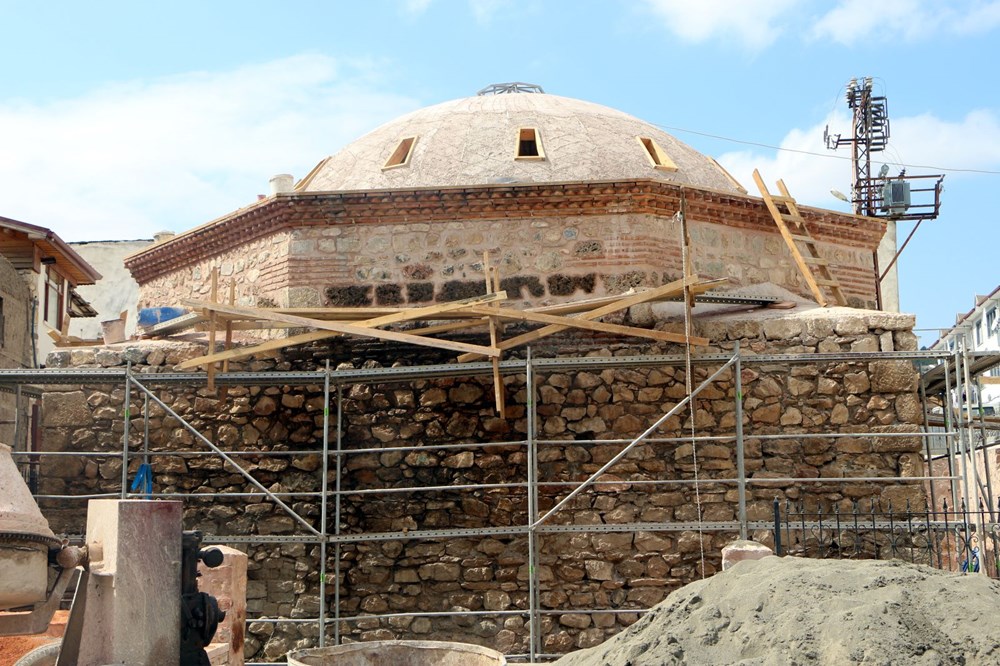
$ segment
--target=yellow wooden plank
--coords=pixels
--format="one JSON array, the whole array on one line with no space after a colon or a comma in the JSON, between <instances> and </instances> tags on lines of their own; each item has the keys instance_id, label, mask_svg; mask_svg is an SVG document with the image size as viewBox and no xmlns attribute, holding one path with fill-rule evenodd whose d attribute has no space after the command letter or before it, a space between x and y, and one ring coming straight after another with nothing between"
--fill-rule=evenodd
<instances>
[{"instance_id":1,"label":"yellow wooden plank","mask_svg":"<svg viewBox=\"0 0 1000 666\"><path fill-rule=\"evenodd\" d=\"M504 388L500 371L500 356L491 358L495 404L499 418L506 418ZM493 267L489 264L489 253L484 251L484 270L487 294L499 290ZM497 308L499 304L484 309L488 310L489 322L490 346L496 348L498 344L498 331L497 320L492 314Z\"/></svg>"},{"instance_id":2,"label":"yellow wooden plank","mask_svg":"<svg viewBox=\"0 0 1000 666\"><path fill-rule=\"evenodd\" d=\"M650 290L622 298L616 301L581 314L579 319L591 320L642 303L683 293L685 286L691 286L695 293L706 291L725 280L714 280L706 282L699 282L696 274L684 278ZM551 324L539 329L506 340L497 345L499 349L504 350L519 346L568 329L566 324ZM475 354L463 354L458 357L458 361L463 362L481 359L483 355Z\"/></svg>"},{"instance_id":3,"label":"yellow wooden plank","mask_svg":"<svg viewBox=\"0 0 1000 666\"><path fill-rule=\"evenodd\" d=\"M331 332L327 329L270 341L250 347L236 349L192 359L179 364L179 369L191 369L207 363L244 358L257 354L279 350L283 348L338 336L342 331ZM494 294L420 308L413 308L358 323L353 327L365 330L365 334L371 333L363 327L373 327L406 321L406 318L418 319L432 312L444 312L462 309L470 306L504 300L506 296L505 291ZM437 327L429 327L408 333L414 337L424 336L470 326L479 325L479 322L463 325L459 322ZM184 301L188 307L206 307L204 303L196 301ZM285 321L290 325L304 325L297 321ZM242 311L255 310L245 307Z\"/></svg>"},{"instance_id":4,"label":"yellow wooden plank","mask_svg":"<svg viewBox=\"0 0 1000 666\"><path fill-rule=\"evenodd\" d=\"M782 236L785 240L794 260L816 300L819 305L826 306L827 300L823 292L816 283L808 266L803 262L801 254L794 242L798 239L812 241L811 237L797 237L792 235L783 221L781 212L777 207L760 174L756 168L753 173L753 178L772 217ZM782 192L783 197L790 198L787 192Z\"/></svg>"},{"instance_id":5,"label":"yellow wooden plank","mask_svg":"<svg viewBox=\"0 0 1000 666\"><path fill-rule=\"evenodd\" d=\"M568 328L578 328L588 330L611 333L619 335L638 337L673 343L684 343L687 338L682 334L607 323L585 319L526 311L516 310L509 308L492 311L494 316L517 321L526 321L564 326ZM691 337L691 345L706 346L709 342L708 338L696 337ZM487 314L491 309L484 307L476 307L469 310L477 314Z\"/></svg>"},{"instance_id":6,"label":"yellow wooden plank","mask_svg":"<svg viewBox=\"0 0 1000 666\"><path fill-rule=\"evenodd\" d=\"M215 312L210 312L208 316L209 320L209 336L208 351L211 354L216 352L216 339L217 317ZM211 279L211 289L210 294L212 305L218 302L218 287L219 269L217 266L212 268ZM209 391L213 391L215 387L214 382L216 366L213 363L206 366L207 376L207 387Z\"/></svg>"}]
</instances>

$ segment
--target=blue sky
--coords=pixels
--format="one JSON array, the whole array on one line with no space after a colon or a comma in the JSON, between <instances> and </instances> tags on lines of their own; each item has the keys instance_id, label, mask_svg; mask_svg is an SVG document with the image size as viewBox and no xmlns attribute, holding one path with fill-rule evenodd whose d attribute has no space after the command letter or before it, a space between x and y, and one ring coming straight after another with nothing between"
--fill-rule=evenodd
<instances>
[{"instance_id":1,"label":"blue sky","mask_svg":"<svg viewBox=\"0 0 1000 666\"><path fill-rule=\"evenodd\" d=\"M5 32L0 44L0 215L51 228L68 240L134 239L165 229L182 231L252 202L274 173L305 174L314 164L368 130L414 108L470 95L488 83L518 80L541 84L545 91L613 106L666 128L680 139L719 160L752 191L751 169L759 166L769 184L781 177L803 203L844 210L828 190L850 191L852 174L847 149L832 154L823 147L823 128L850 133L844 86L851 77L872 76L888 98L893 137L875 165L930 165L938 169L908 168L909 174L946 172L942 217L921 227L900 261L902 310L917 313L919 328L944 327L1000 281L996 265L999 175L960 170L1000 171L1000 88L994 63L1000 62L1000 0L697 0L393 0L362 2L72 2L22 3L0 0ZM708 137L703 134L822 154L815 156Z\"/></svg>"}]
</instances>

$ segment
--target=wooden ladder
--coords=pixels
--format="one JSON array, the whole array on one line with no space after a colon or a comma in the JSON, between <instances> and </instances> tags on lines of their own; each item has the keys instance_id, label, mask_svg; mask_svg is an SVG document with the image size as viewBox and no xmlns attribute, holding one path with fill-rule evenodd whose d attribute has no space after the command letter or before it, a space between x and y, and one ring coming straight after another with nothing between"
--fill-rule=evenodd
<instances>
[{"instance_id":1,"label":"wooden ladder","mask_svg":"<svg viewBox=\"0 0 1000 666\"><path fill-rule=\"evenodd\" d=\"M829 271L829 262L818 254L815 242L798 210L795 200L789 193L782 180L776 181L781 196L772 196L761 178L759 171L755 169L753 176L770 213L818 304L824 307L831 303L824 293L822 287L827 287L832 294L837 305L846 306L847 302L839 284ZM785 206L787 212L781 212L779 205ZM787 223L794 225L791 231Z\"/></svg>"}]
</instances>

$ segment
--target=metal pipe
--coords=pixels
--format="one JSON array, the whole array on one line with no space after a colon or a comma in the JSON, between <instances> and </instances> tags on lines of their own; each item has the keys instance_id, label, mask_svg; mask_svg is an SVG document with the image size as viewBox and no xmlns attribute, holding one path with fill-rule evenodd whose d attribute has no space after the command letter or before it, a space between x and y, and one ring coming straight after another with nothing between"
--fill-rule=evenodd
<instances>
[{"instance_id":1,"label":"metal pipe","mask_svg":"<svg viewBox=\"0 0 1000 666\"><path fill-rule=\"evenodd\" d=\"M325 535L328 533L327 520L328 492L329 429L330 373L330 363L328 358L325 363L324 384L323 429L322 443L323 453L321 471L322 476L320 486L322 490L320 532ZM326 631L326 574L327 564L326 560L327 544L325 540L321 543L320 550L319 610L320 621L318 647L325 647Z\"/></svg>"},{"instance_id":2,"label":"metal pipe","mask_svg":"<svg viewBox=\"0 0 1000 666\"><path fill-rule=\"evenodd\" d=\"M410 487L388 488L353 489L341 493L345 495L394 494L413 492L441 491L458 490L481 489L525 488L529 484L525 482L517 482L513 483L481 484L465 484Z\"/></svg>"},{"instance_id":3,"label":"metal pipe","mask_svg":"<svg viewBox=\"0 0 1000 666\"><path fill-rule=\"evenodd\" d=\"M716 378L735 363L736 357L731 358L693 391L686 396L651 426L587 479L536 522L536 526L542 524L570 501L609 469L616 464L636 445L642 442L647 436L653 432L690 402L692 398L713 382Z\"/></svg>"},{"instance_id":4,"label":"metal pipe","mask_svg":"<svg viewBox=\"0 0 1000 666\"><path fill-rule=\"evenodd\" d=\"M972 471L972 481L974 496L969 496L969 509L972 513L980 543L981 561L979 572L986 575L987 571L985 557L987 545L985 535L983 515L977 508L981 503L981 487L979 481L978 466L976 460L976 443L973 431L974 424L972 414L972 385L970 375L967 347L963 341L962 347L963 369L963 376L966 389L966 412L968 427L966 438L969 461ZM977 392L977 401L981 404L981 399Z\"/></svg>"},{"instance_id":5,"label":"metal pipe","mask_svg":"<svg viewBox=\"0 0 1000 666\"><path fill-rule=\"evenodd\" d=\"M738 517L740 524L740 538L745 541L748 537L747 522L745 456L743 421L742 368L740 343L738 339L734 344L734 356L736 360L734 367L735 383L735 415L738 490L739 494L738 503Z\"/></svg>"},{"instance_id":6,"label":"metal pipe","mask_svg":"<svg viewBox=\"0 0 1000 666\"><path fill-rule=\"evenodd\" d=\"M143 395L144 407L144 412L143 416L144 420L143 449L143 464L148 465L149 463L149 399L147 395Z\"/></svg>"},{"instance_id":7,"label":"metal pipe","mask_svg":"<svg viewBox=\"0 0 1000 666\"><path fill-rule=\"evenodd\" d=\"M919 381L918 386L921 404L922 427L925 433L928 432L927 405L926 393L923 381ZM925 437L923 441L925 450L926 462L926 470L928 475L934 475L933 464L933 458L931 452L931 439ZM930 492L930 506L936 509L936 494L934 481L930 481L928 485Z\"/></svg>"},{"instance_id":8,"label":"metal pipe","mask_svg":"<svg viewBox=\"0 0 1000 666\"><path fill-rule=\"evenodd\" d=\"M985 424L984 410L982 408L982 384L980 376L976 375L976 380L977 394L980 407L978 417L980 436L983 444L982 449L985 474L987 503L991 520L996 520L996 515L994 511L994 505L991 474L991 467L988 457L987 436Z\"/></svg>"},{"instance_id":9,"label":"metal pipe","mask_svg":"<svg viewBox=\"0 0 1000 666\"><path fill-rule=\"evenodd\" d=\"M539 608L539 577L537 569L538 550L537 545L537 536L535 528L538 510L538 491L537 448L534 441L537 423L537 398L535 394L534 375L531 347L527 348L525 365L527 412L527 462L528 509L527 514L529 585L529 659L534 662L541 647Z\"/></svg>"},{"instance_id":10,"label":"metal pipe","mask_svg":"<svg viewBox=\"0 0 1000 666\"><path fill-rule=\"evenodd\" d=\"M21 413L22 401L22 388L19 383L15 389L14 418L13 446L11 448L15 450L22 448L21 443L22 435L21 437L22 425ZM28 446L22 447L26 450Z\"/></svg>"},{"instance_id":11,"label":"metal pipe","mask_svg":"<svg viewBox=\"0 0 1000 666\"><path fill-rule=\"evenodd\" d=\"M968 460L968 445L966 439L966 430L963 409L961 403L957 411L959 442L961 449L961 456L960 461L962 480L962 492L967 505L972 502L969 487ZM964 340L962 340L955 352L956 398L964 402L966 400L965 389L963 382L962 359L961 352L964 345Z\"/></svg>"},{"instance_id":12,"label":"metal pipe","mask_svg":"<svg viewBox=\"0 0 1000 666\"><path fill-rule=\"evenodd\" d=\"M938 436L943 433L928 433L917 431L915 432L899 432L875 433L869 432L847 433L796 433L792 435L797 439L855 438L876 437L917 437L926 438ZM568 441L575 445L584 444L604 444L627 443L632 440L624 439L602 440L567 440L538 440L538 444L565 445ZM789 439L790 434L753 434L746 435L746 439L761 440ZM700 442L711 441L736 441L736 434L731 435L709 436L696 436L695 440ZM645 443L686 443L691 441L691 437L684 437L680 438L648 438Z\"/></svg>"},{"instance_id":13,"label":"metal pipe","mask_svg":"<svg viewBox=\"0 0 1000 666\"><path fill-rule=\"evenodd\" d=\"M522 441L496 442L474 442L454 444L435 444L429 443L420 446L421 450L443 450L466 449L475 449L501 447L515 447L525 446L526 442ZM414 446L397 446L395 447L375 447L352 449L340 452L338 455L352 455L370 453L381 453L399 451L412 451Z\"/></svg>"},{"instance_id":14,"label":"metal pipe","mask_svg":"<svg viewBox=\"0 0 1000 666\"><path fill-rule=\"evenodd\" d=\"M123 445L122 454L121 491L121 499L126 499L128 492L128 468L129 464L128 460L130 428L130 409L131 377L131 361L126 365L125 380L124 411Z\"/></svg>"},{"instance_id":15,"label":"metal pipe","mask_svg":"<svg viewBox=\"0 0 1000 666\"><path fill-rule=\"evenodd\" d=\"M339 536L341 527L341 508L342 458L340 454L342 450L343 410L342 385L337 383L337 421L336 444L335 513L334 534ZM334 645L340 645L340 600L341 578L340 574L341 550L341 544L338 540L334 546L335 567L334 584ZM329 529L324 526L323 533L329 536Z\"/></svg>"},{"instance_id":16,"label":"metal pipe","mask_svg":"<svg viewBox=\"0 0 1000 666\"><path fill-rule=\"evenodd\" d=\"M949 435L944 436L948 455L948 475L954 477L956 467L955 454L955 439L958 433L952 430L952 395L949 365L949 359L945 359L943 367L945 378L944 403L944 413L945 429ZM958 482L953 477L950 484L952 504L953 509L958 506Z\"/></svg>"},{"instance_id":17,"label":"metal pipe","mask_svg":"<svg viewBox=\"0 0 1000 666\"><path fill-rule=\"evenodd\" d=\"M295 520L303 526L311 533L318 536L323 535L286 504L239 465L226 452L219 448L185 420L170 407L135 379L131 379L135 386L163 408L169 415L177 419L181 425L231 465L248 481L269 497Z\"/></svg>"}]
</instances>

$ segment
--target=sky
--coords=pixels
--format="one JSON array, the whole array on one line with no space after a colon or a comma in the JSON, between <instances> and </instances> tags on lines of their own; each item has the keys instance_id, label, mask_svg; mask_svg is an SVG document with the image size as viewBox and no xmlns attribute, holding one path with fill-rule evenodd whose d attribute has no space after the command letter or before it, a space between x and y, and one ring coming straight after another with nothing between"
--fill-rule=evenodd
<instances>
[{"instance_id":1,"label":"sky","mask_svg":"<svg viewBox=\"0 0 1000 666\"><path fill-rule=\"evenodd\" d=\"M275 173L306 174L317 162L373 128L413 109L470 95L492 82L523 81L542 85L547 92L615 107L657 125L702 152L714 156L755 195L751 172L758 167L769 185L781 177L801 203L847 211L829 190L850 191L853 178L849 149L827 150L823 130L850 136L851 125L844 87L852 77L873 77L875 91L887 97L892 134L886 151L874 154L873 171L888 163L891 174L945 174L941 216L921 225L899 260L901 309L916 314L918 329L943 328L999 283L996 198L1000 183L1000 0L400 0L267 2L215 0L211 2L0 2L5 28L0 53L0 215L52 229L68 241L150 238L159 230L183 231L253 202ZM900 243L914 225L900 223Z\"/></svg>"}]
</instances>

